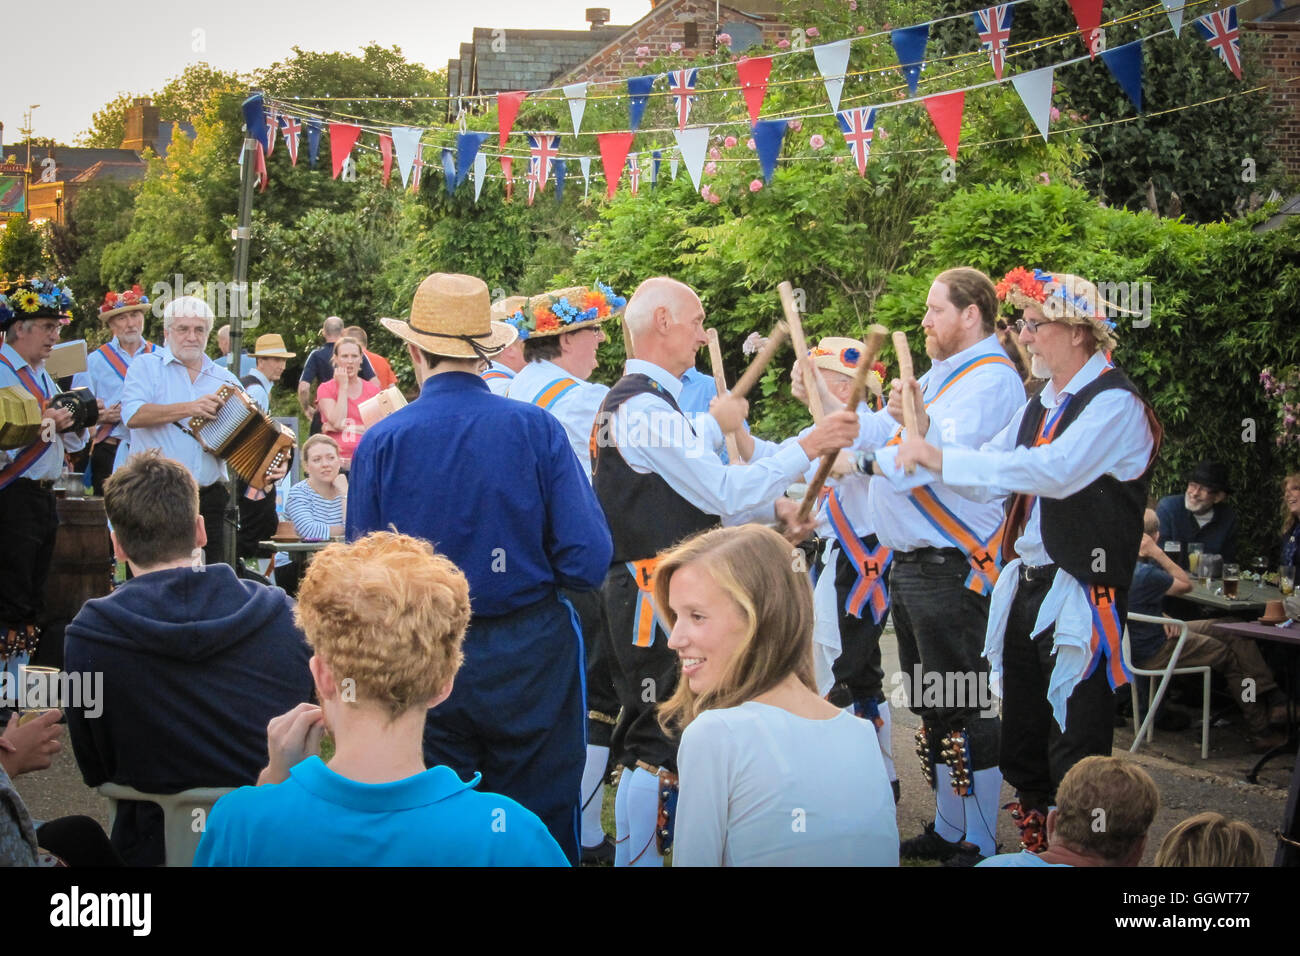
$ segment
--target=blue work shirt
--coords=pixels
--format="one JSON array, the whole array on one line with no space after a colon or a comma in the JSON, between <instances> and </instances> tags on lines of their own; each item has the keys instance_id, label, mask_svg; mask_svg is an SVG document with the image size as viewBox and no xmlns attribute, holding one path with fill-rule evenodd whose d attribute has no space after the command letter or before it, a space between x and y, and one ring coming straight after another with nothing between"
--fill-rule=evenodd
<instances>
[{"instance_id":1,"label":"blue work shirt","mask_svg":"<svg viewBox=\"0 0 1300 956\"><path fill-rule=\"evenodd\" d=\"M427 539L467 575L474 615L491 617L504 615L550 596L559 587L591 591L602 584L612 556L612 543L602 510L558 420L541 408L492 394L483 379L466 372L443 372L426 379L419 398L368 429L355 453L350 471L346 529L349 541L393 525L400 532Z\"/></svg>"},{"instance_id":2,"label":"blue work shirt","mask_svg":"<svg viewBox=\"0 0 1300 956\"><path fill-rule=\"evenodd\" d=\"M708 413L710 401L717 396L716 384L712 376L700 372L692 366L681 377L683 385L678 401L679 407L688 414L699 413Z\"/></svg>"}]
</instances>

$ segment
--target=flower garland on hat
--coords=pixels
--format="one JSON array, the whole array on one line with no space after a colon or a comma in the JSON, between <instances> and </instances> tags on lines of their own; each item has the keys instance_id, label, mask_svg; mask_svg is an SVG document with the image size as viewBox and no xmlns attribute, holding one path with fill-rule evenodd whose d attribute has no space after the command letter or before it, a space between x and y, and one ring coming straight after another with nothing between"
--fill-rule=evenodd
<instances>
[{"instance_id":1,"label":"flower garland on hat","mask_svg":"<svg viewBox=\"0 0 1300 956\"><path fill-rule=\"evenodd\" d=\"M603 320L626 305L626 299L615 294L610 286L596 281L594 288L568 292L558 296L543 296L529 302L504 321L517 328L521 342L535 335L559 334L575 330L579 326ZM571 301L571 294L577 301Z\"/></svg>"},{"instance_id":2,"label":"flower garland on hat","mask_svg":"<svg viewBox=\"0 0 1300 956\"><path fill-rule=\"evenodd\" d=\"M106 295L98 310L101 314L109 311L139 306L148 305L150 301L148 296L144 295L142 288L139 284L134 284L130 290L120 293L116 293L110 290Z\"/></svg>"},{"instance_id":3,"label":"flower garland on hat","mask_svg":"<svg viewBox=\"0 0 1300 956\"><path fill-rule=\"evenodd\" d=\"M1109 310L1124 311L1102 299L1096 287L1092 282L1071 274L1047 272L1036 268L1032 272L1022 267L1015 267L995 287L998 299L1017 310L1039 305L1044 316L1051 321L1091 326L1095 332L1099 346L1108 351L1116 346L1114 334L1116 323L1108 314Z\"/></svg>"},{"instance_id":4,"label":"flower garland on hat","mask_svg":"<svg viewBox=\"0 0 1300 956\"><path fill-rule=\"evenodd\" d=\"M6 328L14 322L40 318L57 318L63 324L68 324L70 317L68 313L74 302L71 290L66 285L67 279L62 277L57 280L36 278L20 279L7 285L0 293L0 328Z\"/></svg>"}]
</instances>

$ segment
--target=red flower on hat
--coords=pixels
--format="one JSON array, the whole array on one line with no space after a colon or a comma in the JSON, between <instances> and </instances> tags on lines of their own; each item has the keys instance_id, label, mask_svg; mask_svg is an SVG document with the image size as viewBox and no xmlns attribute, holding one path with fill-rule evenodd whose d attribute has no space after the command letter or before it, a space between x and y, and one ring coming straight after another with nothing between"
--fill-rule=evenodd
<instances>
[{"instance_id":1,"label":"red flower on hat","mask_svg":"<svg viewBox=\"0 0 1300 956\"><path fill-rule=\"evenodd\" d=\"M558 318L549 308L545 308L535 313L535 331L539 333L553 331L560 327L560 323Z\"/></svg>"},{"instance_id":2,"label":"red flower on hat","mask_svg":"<svg viewBox=\"0 0 1300 956\"><path fill-rule=\"evenodd\" d=\"M1022 267L1016 267L1009 272L995 287L998 299L1004 302L1013 290L1018 291L1027 297L1039 302L1044 302L1047 297L1044 287L1045 283L1039 282L1032 272Z\"/></svg>"}]
</instances>

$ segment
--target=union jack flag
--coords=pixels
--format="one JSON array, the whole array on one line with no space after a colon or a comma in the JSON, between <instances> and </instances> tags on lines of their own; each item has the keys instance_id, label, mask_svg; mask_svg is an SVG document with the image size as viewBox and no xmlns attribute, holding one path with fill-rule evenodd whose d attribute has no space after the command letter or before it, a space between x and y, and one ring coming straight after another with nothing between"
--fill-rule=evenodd
<instances>
[{"instance_id":1,"label":"union jack flag","mask_svg":"<svg viewBox=\"0 0 1300 956\"><path fill-rule=\"evenodd\" d=\"M1010 4L1001 4L973 13L975 24L981 43L981 49L988 53L997 79L1001 80L1005 59L1005 52L1009 39L1012 20L1013 8Z\"/></svg>"},{"instance_id":2,"label":"union jack flag","mask_svg":"<svg viewBox=\"0 0 1300 956\"><path fill-rule=\"evenodd\" d=\"M289 153L292 165L297 166L299 139L301 132L301 123L294 117L283 115L280 118L280 124L283 129L284 137Z\"/></svg>"},{"instance_id":3,"label":"union jack flag","mask_svg":"<svg viewBox=\"0 0 1300 956\"><path fill-rule=\"evenodd\" d=\"M266 157L269 158L273 153L277 137L279 127L278 120L278 111L273 107L267 110L267 118L268 140L265 152Z\"/></svg>"},{"instance_id":4,"label":"union jack flag","mask_svg":"<svg viewBox=\"0 0 1300 956\"><path fill-rule=\"evenodd\" d=\"M422 157L423 153L423 143L421 142L416 145L416 153L413 165L413 170L411 176L411 191L415 192L419 192L422 175L422 170L424 165Z\"/></svg>"},{"instance_id":5,"label":"union jack flag","mask_svg":"<svg viewBox=\"0 0 1300 956\"><path fill-rule=\"evenodd\" d=\"M533 176L533 168L536 164L536 188L543 188L549 176L551 161L558 155L559 145L559 136L546 134L533 135L529 133L528 138L530 149L530 160L529 175ZM530 185L530 198L534 187Z\"/></svg>"},{"instance_id":6,"label":"union jack flag","mask_svg":"<svg viewBox=\"0 0 1300 956\"><path fill-rule=\"evenodd\" d=\"M1239 80L1242 78L1240 52L1240 35L1238 25L1237 6L1231 6L1224 10L1216 11L1198 18L1195 22L1211 48L1216 51L1228 67Z\"/></svg>"},{"instance_id":7,"label":"union jack flag","mask_svg":"<svg viewBox=\"0 0 1300 956\"><path fill-rule=\"evenodd\" d=\"M688 70L678 70L669 72L670 95L677 99L677 111L679 122L679 129L684 131L695 96L695 88L697 80L698 70L693 68Z\"/></svg>"},{"instance_id":8,"label":"union jack flag","mask_svg":"<svg viewBox=\"0 0 1300 956\"><path fill-rule=\"evenodd\" d=\"M530 157L526 179L528 186L528 194L527 203L529 206L533 205L539 182L539 166L540 162L538 157L534 155Z\"/></svg>"},{"instance_id":9,"label":"union jack flag","mask_svg":"<svg viewBox=\"0 0 1300 956\"><path fill-rule=\"evenodd\" d=\"M874 117L875 109L871 107L861 107L852 110L837 112L837 118L848 145L856 161L860 176L864 175L874 131Z\"/></svg>"},{"instance_id":10,"label":"union jack flag","mask_svg":"<svg viewBox=\"0 0 1300 956\"><path fill-rule=\"evenodd\" d=\"M641 170L636 153L630 153L627 160L631 186L631 193L634 197L638 192Z\"/></svg>"}]
</instances>

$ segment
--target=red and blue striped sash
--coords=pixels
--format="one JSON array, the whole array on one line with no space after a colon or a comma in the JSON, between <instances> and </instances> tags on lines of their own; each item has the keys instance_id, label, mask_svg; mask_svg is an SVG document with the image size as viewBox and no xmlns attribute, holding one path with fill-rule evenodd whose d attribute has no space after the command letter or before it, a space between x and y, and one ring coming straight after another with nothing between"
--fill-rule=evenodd
<instances>
[{"instance_id":1,"label":"red and blue striped sash","mask_svg":"<svg viewBox=\"0 0 1300 956\"><path fill-rule=\"evenodd\" d=\"M42 436L34 443L21 450L7 466L0 470L0 491L29 470L46 451L51 444L43 438L44 426L42 426ZM45 410L48 396L42 386L27 366L17 369L4 355L0 353L0 361L15 373L21 383L36 399L41 411Z\"/></svg>"}]
</instances>

